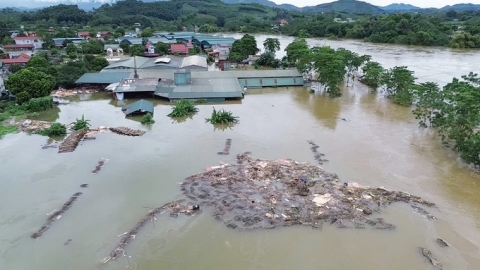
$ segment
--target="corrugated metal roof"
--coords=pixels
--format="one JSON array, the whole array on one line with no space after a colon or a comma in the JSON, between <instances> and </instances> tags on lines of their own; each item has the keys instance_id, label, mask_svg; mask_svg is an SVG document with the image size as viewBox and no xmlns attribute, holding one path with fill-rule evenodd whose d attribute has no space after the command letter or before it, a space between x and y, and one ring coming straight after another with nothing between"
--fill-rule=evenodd
<instances>
[{"instance_id":1,"label":"corrugated metal roof","mask_svg":"<svg viewBox=\"0 0 480 270\"><path fill-rule=\"evenodd\" d=\"M192 78L239 78L237 79L246 78L267 78L272 77L276 78L283 77L303 77L302 74L295 69L288 69L284 70L247 70L225 71L210 71L206 72L202 71L192 71Z\"/></svg>"},{"instance_id":2,"label":"corrugated metal roof","mask_svg":"<svg viewBox=\"0 0 480 270\"><path fill-rule=\"evenodd\" d=\"M184 58L180 68L186 68L190 66L197 66L201 67L208 68L207 59L203 57L196 55L192 55L194 56L189 56Z\"/></svg>"},{"instance_id":3,"label":"corrugated metal roof","mask_svg":"<svg viewBox=\"0 0 480 270\"><path fill-rule=\"evenodd\" d=\"M75 83L76 84L110 84L120 82L122 79L127 78L130 76L130 72L101 72L99 73L86 73L81 76Z\"/></svg>"},{"instance_id":4,"label":"corrugated metal roof","mask_svg":"<svg viewBox=\"0 0 480 270\"><path fill-rule=\"evenodd\" d=\"M152 58L142 57L137 56L135 60L133 56L129 58L120 60L112 63L108 66L104 68L104 70L117 69L135 69L135 61L136 61L136 66L138 70L145 69L156 69L163 68L176 69L180 67L182 63L183 59L182 57L172 56L167 56L172 60L166 64L165 62L155 63L156 58Z\"/></svg>"},{"instance_id":5,"label":"corrugated metal roof","mask_svg":"<svg viewBox=\"0 0 480 270\"><path fill-rule=\"evenodd\" d=\"M154 110L154 108L153 103L147 100L142 99L131 104L123 106L122 109L122 110L127 116L134 113L145 112L149 112L153 114Z\"/></svg>"},{"instance_id":6,"label":"corrugated metal roof","mask_svg":"<svg viewBox=\"0 0 480 270\"><path fill-rule=\"evenodd\" d=\"M203 78L192 78L192 84L186 85L177 85L174 87L157 87L155 95L172 99L178 99L182 98L189 99L214 98L241 98L243 94L242 88L236 78L209 78L211 79Z\"/></svg>"}]
</instances>

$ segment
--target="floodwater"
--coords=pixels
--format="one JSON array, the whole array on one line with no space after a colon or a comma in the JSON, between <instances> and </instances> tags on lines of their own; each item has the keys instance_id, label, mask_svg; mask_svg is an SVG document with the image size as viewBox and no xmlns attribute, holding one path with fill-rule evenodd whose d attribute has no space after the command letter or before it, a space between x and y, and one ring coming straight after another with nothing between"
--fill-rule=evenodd
<instances>
[{"instance_id":1,"label":"floodwater","mask_svg":"<svg viewBox=\"0 0 480 270\"><path fill-rule=\"evenodd\" d=\"M456 155L442 147L432 130L419 129L409 109L394 105L380 95L372 95L361 83L344 89L343 98L331 99L320 94L310 94L304 87L253 90L240 102L201 106L198 114L180 124L165 116L170 112L170 104L156 102L154 118L157 122L150 128L145 128L135 119L125 119L118 104L103 93L83 96L69 104L43 114L39 117L68 124L84 114L93 126L124 126L148 130L143 137L126 137L108 133L98 135L96 140L84 142L74 153L58 154L56 149L40 149L47 139L38 135L15 134L5 136L0 142L1 171L0 192L0 264L3 269L124 269L130 265L131 269L356 269L433 269L419 253L418 247L427 247L444 265L444 269L480 269L480 177L458 161ZM321 231L305 227L295 227L245 232L228 229L220 222L215 221L208 209L196 216L172 218L160 215L155 222L141 230L126 250L128 256L104 265L99 262L110 253L120 239L119 235L129 230L150 208L181 197L179 182L189 175L201 172L208 166L217 165L219 161L233 162L235 154L250 150L256 157L269 159L287 157L302 161L314 162L307 140L314 140L329 160L324 166L328 171L337 173L342 180L403 191L421 196L436 203L439 208L430 210L439 220L431 221L413 212L407 205L394 204L384 210L383 217L398 227L392 231L340 229L325 225ZM375 45L349 41L308 40L318 45L342 46L362 54L368 53L384 66L405 65L415 71L420 80L430 80L443 84L474 69L480 58L476 52L457 52L444 49ZM59 209L70 196L79 191L84 193L63 216L38 240L30 239L30 234L38 230L52 210ZM213 106L229 110L240 117L240 123L231 129L217 129L203 120L210 115ZM227 138L233 139L229 156L218 156ZM102 157L110 160L96 176L90 173ZM434 242L440 236L453 246L442 248ZM281 38L283 49L290 39ZM88 189L79 187L88 182ZM63 245L70 238L70 245Z\"/></svg>"}]
</instances>

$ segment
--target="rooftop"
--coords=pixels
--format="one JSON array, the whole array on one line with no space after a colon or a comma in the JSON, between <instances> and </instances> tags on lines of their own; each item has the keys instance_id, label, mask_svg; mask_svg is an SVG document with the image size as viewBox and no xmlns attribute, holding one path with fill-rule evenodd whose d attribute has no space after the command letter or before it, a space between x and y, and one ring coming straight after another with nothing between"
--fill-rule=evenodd
<instances>
[{"instance_id":1,"label":"rooftop","mask_svg":"<svg viewBox=\"0 0 480 270\"><path fill-rule=\"evenodd\" d=\"M17 36L13 38L15 39L13 40L17 40L15 41L20 40L40 40L43 38L35 36L31 36L21 37Z\"/></svg>"},{"instance_id":2,"label":"rooftop","mask_svg":"<svg viewBox=\"0 0 480 270\"><path fill-rule=\"evenodd\" d=\"M132 114L139 113L146 113L148 112L153 114L154 110L154 106L153 103L147 100L142 99L140 100L135 102L131 104L123 106L122 110L127 116Z\"/></svg>"},{"instance_id":3,"label":"rooftop","mask_svg":"<svg viewBox=\"0 0 480 270\"><path fill-rule=\"evenodd\" d=\"M131 72L100 72L98 73L86 73L79 78L75 83L76 84L110 84L119 82L123 79L125 78L129 78Z\"/></svg>"}]
</instances>

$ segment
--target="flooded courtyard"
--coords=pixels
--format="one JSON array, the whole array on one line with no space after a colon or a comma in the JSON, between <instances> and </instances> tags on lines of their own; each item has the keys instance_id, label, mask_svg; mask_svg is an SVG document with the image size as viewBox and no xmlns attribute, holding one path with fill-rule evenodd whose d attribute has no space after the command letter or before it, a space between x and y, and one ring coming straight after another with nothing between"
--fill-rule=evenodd
<instances>
[{"instance_id":1,"label":"flooded courtyard","mask_svg":"<svg viewBox=\"0 0 480 270\"><path fill-rule=\"evenodd\" d=\"M0 194L0 264L6 269L124 269L129 266L133 269L387 269L434 269L420 253L418 247L428 248L443 265L443 269L480 269L480 176L462 164L454 153L443 148L432 130L419 129L410 109L394 105L380 95L371 95L365 86L357 83L345 89L342 98L331 99L320 94L310 94L305 87L250 90L243 101L211 105L199 105L199 112L190 119L175 123L167 115L171 110L171 105L160 101L155 102L155 124L148 128L141 125L138 118L125 118L118 103L105 93L84 95L39 116L41 120L71 123L84 114L93 126L122 126L148 131L141 137L120 136L112 133L97 134L95 140L83 142L73 153L58 154L56 149L41 149L47 142L46 137L22 133L5 136L0 142L1 169ZM328 160L323 166L326 171L337 174L340 180L407 192L435 203L437 207L430 211L438 220L430 220L420 215L407 205L397 203L383 209L381 217L397 226L394 230L342 229L325 224L320 230L302 226L250 231L234 230L215 220L211 208L200 206L202 211L194 215L173 217L159 213L153 222L146 224L127 248L125 256L105 264L100 263L115 247L124 233L130 230L150 209L183 197L180 184L187 176L204 172L206 167L235 162L236 155L250 150L255 157L266 159L290 158L302 162L316 163L308 142L313 140ZM386 67L404 65L415 71L419 81L434 81L442 85L477 68L480 57L478 52L458 52L445 49L375 45L349 41L309 40L310 44L343 47L361 54L367 54ZM76 191L82 194L69 210L60 217L42 237L35 240L30 238L54 209L59 209ZM224 108L239 117L240 123L229 129L220 129L204 122L214 108ZM108 161L98 173L92 174L92 170L102 158ZM228 155L218 155L224 148L226 139L232 139ZM446 240L451 246L442 248L435 241L438 237ZM293 39L281 38L282 50ZM259 46L267 36L257 36Z\"/></svg>"}]
</instances>

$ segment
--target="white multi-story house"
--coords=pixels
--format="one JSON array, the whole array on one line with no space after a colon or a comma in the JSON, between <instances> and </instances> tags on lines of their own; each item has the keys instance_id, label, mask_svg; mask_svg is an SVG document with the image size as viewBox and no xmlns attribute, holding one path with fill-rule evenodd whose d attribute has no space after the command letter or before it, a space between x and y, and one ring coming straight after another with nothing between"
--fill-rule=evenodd
<instances>
[{"instance_id":1,"label":"white multi-story house","mask_svg":"<svg viewBox=\"0 0 480 270\"><path fill-rule=\"evenodd\" d=\"M22 37L17 36L14 39L16 45L33 45L34 47L34 49L42 49L43 39L42 41L41 37L34 36Z\"/></svg>"},{"instance_id":2,"label":"white multi-story house","mask_svg":"<svg viewBox=\"0 0 480 270\"><path fill-rule=\"evenodd\" d=\"M212 48L214 52L218 53L219 60L225 60L228 58L232 45L230 44L216 44L212 46Z\"/></svg>"}]
</instances>

